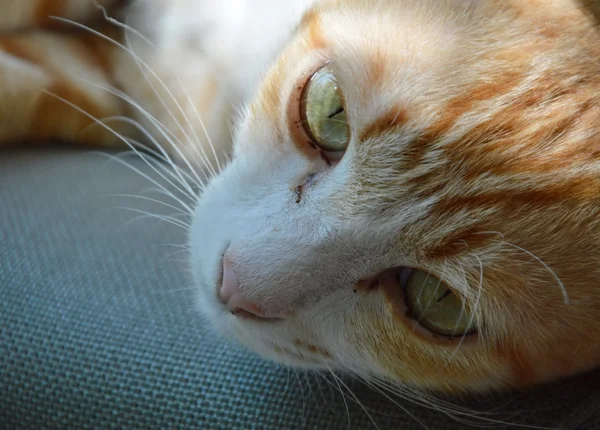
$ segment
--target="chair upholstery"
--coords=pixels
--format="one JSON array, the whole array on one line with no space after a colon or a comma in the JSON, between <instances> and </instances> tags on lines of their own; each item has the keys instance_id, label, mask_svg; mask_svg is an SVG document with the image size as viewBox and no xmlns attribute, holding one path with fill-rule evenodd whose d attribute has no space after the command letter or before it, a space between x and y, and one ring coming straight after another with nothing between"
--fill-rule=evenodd
<instances>
[{"instance_id":1,"label":"chair upholstery","mask_svg":"<svg viewBox=\"0 0 600 430\"><path fill-rule=\"evenodd\" d=\"M213 334L196 310L183 252L169 245L185 243L185 231L158 219L143 217L118 207L127 206L143 211L168 213L171 209L130 197L118 197L114 194L147 195L148 181L119 163L93 153L61 149L0 152L0 390L0 427L10 429L49 428L72 429L101 428L151 429L158 428L215 429L375 429L372 418L380 429L463 429L466 425L441 412L394 397L387 398L348 376L342 380L353 391L342 398L337 381L331 377L286 369L265 361ZM494 421L570 429L600 429L600 375L596 372L529 392L497 395L482 401L466 401L468 407L481 411L478 419L460 416L482 426ZM140 159L123 158L146 174L153 173ZM495 428L514 428L504 424Z\"/></svg>"}]
</instances>

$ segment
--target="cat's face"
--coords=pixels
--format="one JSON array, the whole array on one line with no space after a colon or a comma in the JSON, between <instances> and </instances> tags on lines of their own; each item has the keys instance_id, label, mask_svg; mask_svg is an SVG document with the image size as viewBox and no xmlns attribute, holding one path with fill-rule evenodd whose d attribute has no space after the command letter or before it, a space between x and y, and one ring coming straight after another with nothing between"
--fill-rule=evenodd
<instances>
[{"instance_id":1,"label":"cat's face","mask_svg":"<svg viewBox=\"0 0 600 430\"><path fill-rule=\"evenodd\" d=\"M207 188L198 205L192 230L193 266L204 312L218 329L266 357L292 365L350 370L419 386L445 390L482 389L530 384L589 368L600 362L600 295L597 290L600 279L600 146L596 130L598 122L598 42L585 46L585 38L596 37L594 30L570 2L486 2L398 0L367 2L356 0L321 2L306 15L280 57L275 62L237 124L233 160Z\"/></svg>"}]
</instances>

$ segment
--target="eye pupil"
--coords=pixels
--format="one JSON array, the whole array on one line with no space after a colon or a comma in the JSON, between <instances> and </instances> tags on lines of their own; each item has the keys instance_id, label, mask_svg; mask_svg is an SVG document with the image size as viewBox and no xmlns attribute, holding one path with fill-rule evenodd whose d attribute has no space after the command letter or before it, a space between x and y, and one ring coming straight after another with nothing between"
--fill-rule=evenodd
<instances>
[{"instance_id":1,"label":"eye pupil","mask_svg":"<svg viewBox=\"0 0 600 430\"><path fill-rule=\"evenodd\" d=\"M445 299L447 297L453 293L448 289L446 289L443 293L437 300L438 303Z\"/></svg>"},{"instance_id":2,"label":"eye pupil","mask_svg":"<svg viewBox=\"0 0 600 430\"><path fill-rule=\"evenodd\" d=\"M339 107L336 111L330 114L328 118L331 119L337 115L345 111L343 107Z\"/></svg>"}]
</instances>

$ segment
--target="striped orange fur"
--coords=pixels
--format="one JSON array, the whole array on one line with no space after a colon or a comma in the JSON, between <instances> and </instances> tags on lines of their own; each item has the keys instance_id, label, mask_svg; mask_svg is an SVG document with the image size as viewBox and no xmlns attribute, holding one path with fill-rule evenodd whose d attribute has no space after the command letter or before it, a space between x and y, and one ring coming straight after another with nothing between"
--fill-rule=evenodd
<instances>
[{"instance_id":1,"label":"striped orange fur","mask_svg":"<svg viewBox=\"0 0 600 430\"><path fill-rule=\"evenodd\" d=\"M102 17L100 9L92 2L73 0L20 0L3 7L6 12L0 19L0 71L4 89L0 102L3 123L11 125L0 128L0 145L14 144L21 141L62 140L96 146L124 146L123 141L104 128L96 125L94 118L100 119L128 114L128 106L120 99L87 83L86 80L107 87L115 86L113 73L117 60L114 45L87 32L74 31L67 24L52 18L56 17L85 22L97 21ZM119 39L119 34L113 27L103 26L107 37ZM107 7L116 4L114 0L96 2ZM44 27L59 28L63 30L39 30ZM126 127L117 126L115 131L126 131ZM8 30L17 30L13 35Z\"/></svg>"}]
</instances>

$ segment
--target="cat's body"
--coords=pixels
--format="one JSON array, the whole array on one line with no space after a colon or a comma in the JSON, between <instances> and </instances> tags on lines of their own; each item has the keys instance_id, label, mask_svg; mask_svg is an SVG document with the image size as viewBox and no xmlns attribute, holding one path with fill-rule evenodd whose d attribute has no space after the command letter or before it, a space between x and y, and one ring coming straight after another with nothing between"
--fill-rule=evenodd
<instances>
[{"instance_id":1,"label":"cat's body","mask_svg":"<svg viewBox=\"0 0 600 430\"><path fill-rule=\"evenodd\" d=\"M202 308L214 326L267 357L296 365L342 369L416 386L455 391L524 386L584 371L600 364L600 163L600 38L588 2L508 0L319 0L276 1L145 0L128 23L145 34L156 47L152 48L131 32L127 40L140 58L136 61L108 43L90 47L89 36L77 58L88 58L76 69L96 84L117 85L139 102L146 114L104 91L91 91L88 84L67 90L62 70L45 66L51 55L24 50L35 36L3 37L0 75L17 81L27 67L39 86L26 85L9 99L4 82L0 108L13 114L0 130L3 142L20 138L75 138L88 119L40 92L41 87L70 100L95 116L130 115L151 130L157 122L168 128L163 144L178 143L170 152L181 164L222 164L230 143L229 122L234 122L232 162L210 182L193 215L191 265ZM446 293L424 307L419 300L429 278L415 277L422 272L442 280ZM458 321L468 314L461 330L441 334L448 313ZM39 126L49 108L39 103L39 96L63 113ZM120 142L100 126L101 134L81 141ZM315 117L312 110L332 102L342 109ZM342 149L330 152L333 134L321 134L325 128L345 142ZM447 295L467 304L456 316ZM44 73L60 75L64 82L57 86ZM216 148L213 156L204 127Z\"/></svg>"}]
</instances>

